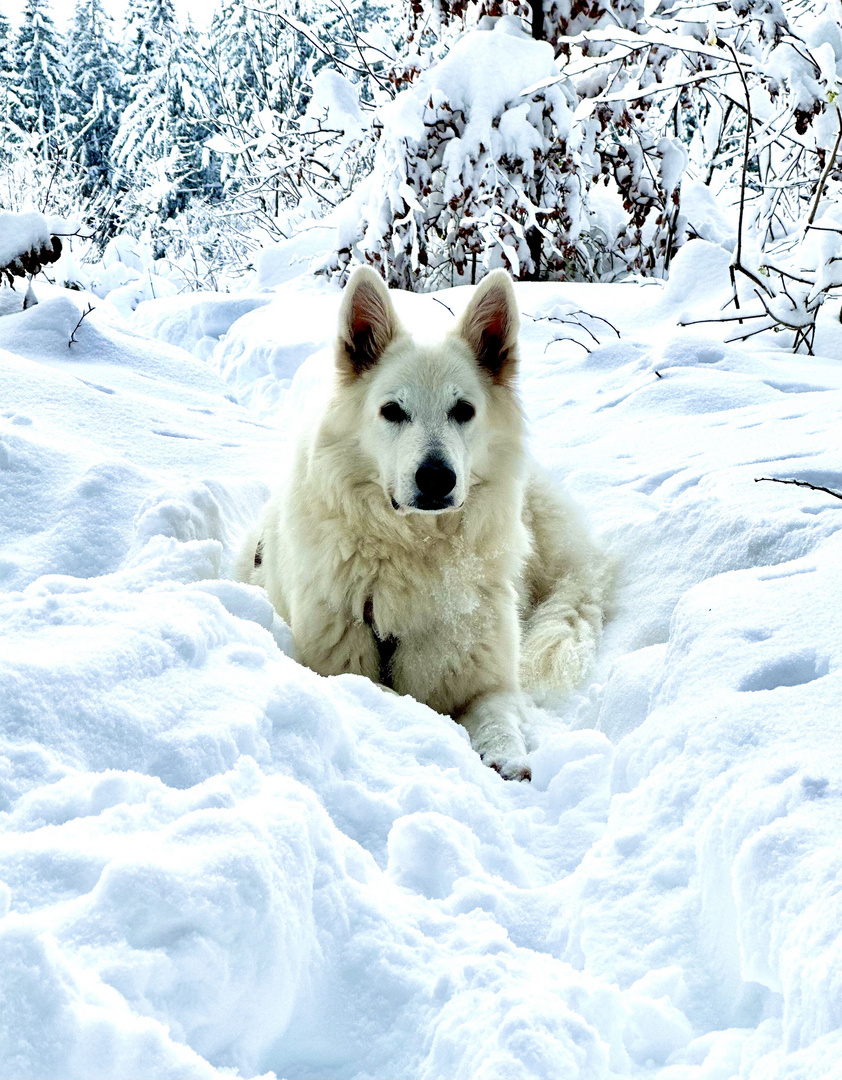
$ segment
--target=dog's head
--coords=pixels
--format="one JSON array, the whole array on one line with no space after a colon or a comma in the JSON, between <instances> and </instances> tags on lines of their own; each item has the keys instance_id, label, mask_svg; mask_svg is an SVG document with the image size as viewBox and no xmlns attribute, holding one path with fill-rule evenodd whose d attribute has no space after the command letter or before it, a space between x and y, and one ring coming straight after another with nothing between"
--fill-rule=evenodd
<instances>
[{"instance_id":1,"label":"dog's head","mask_svg":"<svg viewBox=\"0 0 842 1080\"><path fill-rule=\"evenodd\" d=\"M510 391L516 371L519 318L511 278L502 270L493 271L480 283L459 322L442 343L432 346L418 345L401 326L384 283L374 271L360 267L347 283L339 318L336 359L340 382L356 386L362 414L357 420L361 447L377 465L380 485L396 513L443 513L461 508L472 484L486 472L492 425L489 414L501 392Z\"/></svg>"}]
</instances>

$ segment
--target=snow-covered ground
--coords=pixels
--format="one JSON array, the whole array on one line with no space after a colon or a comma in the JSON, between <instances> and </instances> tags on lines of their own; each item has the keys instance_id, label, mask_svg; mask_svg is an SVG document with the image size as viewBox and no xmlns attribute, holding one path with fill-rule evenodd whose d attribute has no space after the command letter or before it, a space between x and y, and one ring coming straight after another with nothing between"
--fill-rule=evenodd
<instances>
[{"instance_id":1,"label":"snow-covered ground","mask_svg":"<svg viewBox=\"0 0 842 1080\"><path fill-rule=\"evenodd\" d=\"M229 580L237 540L288 463L294 430L327 385L338 289L284 269L277 252L254 294L176 296L140 305L130 325L106 299L74 330L88 296L41 288L39 306L19 313L6 289L0 326L0 931L0 1076L7 1079L252 1077L723 1080L829 1080L842 1075L842 503L828 494L754 479L766 475L841 488L842 335L828 314L815 360L774 349L775 340L725 346L719 327L676 325L715 310L727 290L727 252L698 240L680 250L668 285L518 285L524 318L522 388L535 453L572 495L619 563L617 604L591 684L535 716L532 784L507 783L480 763L457 724L354 676L322 679L292 661L289 635L260 591ZM432 295L398 296L402 317L426 330L445 330L453 317ZM613 324L578 316L602 343L589 354L559 334L594 340L561 321L580 308ZM469 290L437 294L456 313Z\"/></svg>"}]
</instances>

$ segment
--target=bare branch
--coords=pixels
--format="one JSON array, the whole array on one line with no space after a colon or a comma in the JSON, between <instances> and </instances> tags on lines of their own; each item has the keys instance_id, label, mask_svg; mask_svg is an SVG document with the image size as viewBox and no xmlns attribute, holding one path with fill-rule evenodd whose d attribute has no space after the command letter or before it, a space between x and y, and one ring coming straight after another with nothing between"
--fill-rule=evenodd
<instances>
[{"instance_id":1,"label":"bare branch","mask_svg":"<svg viewBox=\"0 0 842 1080\"><path fill-rule=\"evenodd\" d=\"M70 339L68 342L68 348L70 348L73 344L78 342L75 336L77 330L79 330L85 318L94 311L93 305L89 302L88 306L82 313L71 334Z\"/></svg>"},{"instance_id":2,"label":"bare branch","mask_svg":"<svg viewBox=\"0 0 842 1080\"><path fill-rule=\"evenodd\" d=\"M806 481L801 481L794 479L785 479L768 477L755 478L755 482L766 481L799 486L826 493L838 499L842 500L842 493L838 492L826 487L810 483Z\"/></svg>"},{"instance_id":3,"label":"bare branch","mask_svg":"<svg viewBox=\"0 0 842 1080\"><path fill-rule=\"evenodd\" d=\"M836 109L839 130L834 145L818 184L814 200L807 223L808 227L812 226L827 180L833 167L840 144L842 140L842 114L837 104Z\"/></svg>"}]
</instances>

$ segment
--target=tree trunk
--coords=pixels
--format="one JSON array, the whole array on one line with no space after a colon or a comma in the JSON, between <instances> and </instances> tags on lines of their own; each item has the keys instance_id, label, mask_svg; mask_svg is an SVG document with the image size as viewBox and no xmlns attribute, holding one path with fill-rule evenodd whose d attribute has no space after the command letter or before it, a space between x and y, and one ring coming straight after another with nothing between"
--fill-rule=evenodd
<instances>
[{"instance_id":1,"label":"tree trunk","mask_svg":"<svg viewBox=\"0 0 842 1080\"><path fill-rule=\"evenodd\" d=\"M533 40L544 40L544 21L543 0L530 0L530 5L532 14L531 23L531 32Z\"/></svg>"}]
</instances>

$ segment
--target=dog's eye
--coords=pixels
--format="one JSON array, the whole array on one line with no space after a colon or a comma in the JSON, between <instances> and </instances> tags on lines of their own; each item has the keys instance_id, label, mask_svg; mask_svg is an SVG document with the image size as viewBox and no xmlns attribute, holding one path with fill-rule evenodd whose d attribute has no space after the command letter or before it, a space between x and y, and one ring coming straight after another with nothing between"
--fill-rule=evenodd
<instances>
[{"instance_id":1,"label":"dog's eye","mask_svg":"<svg viewBox=\"0 0 842 1080\"><path fill-rule=\"evenodd\" d=\"M476 411L473 405L464 400L458 400L449 413L449 418L459 424L464 424L471 420L474 416Z\"/></svg>"},{"instance_id":2,"label":"dog's eye","mask_svg":"<svg viewBox=\"0 0 842 1080\"><path fill-rule=\"evenodd\" d=\"M390 423L396 424L405 422L409 419L408 414L395 402L388 402L381 407L380 412L381 416Z\"/></svg>"}]
</instances>

